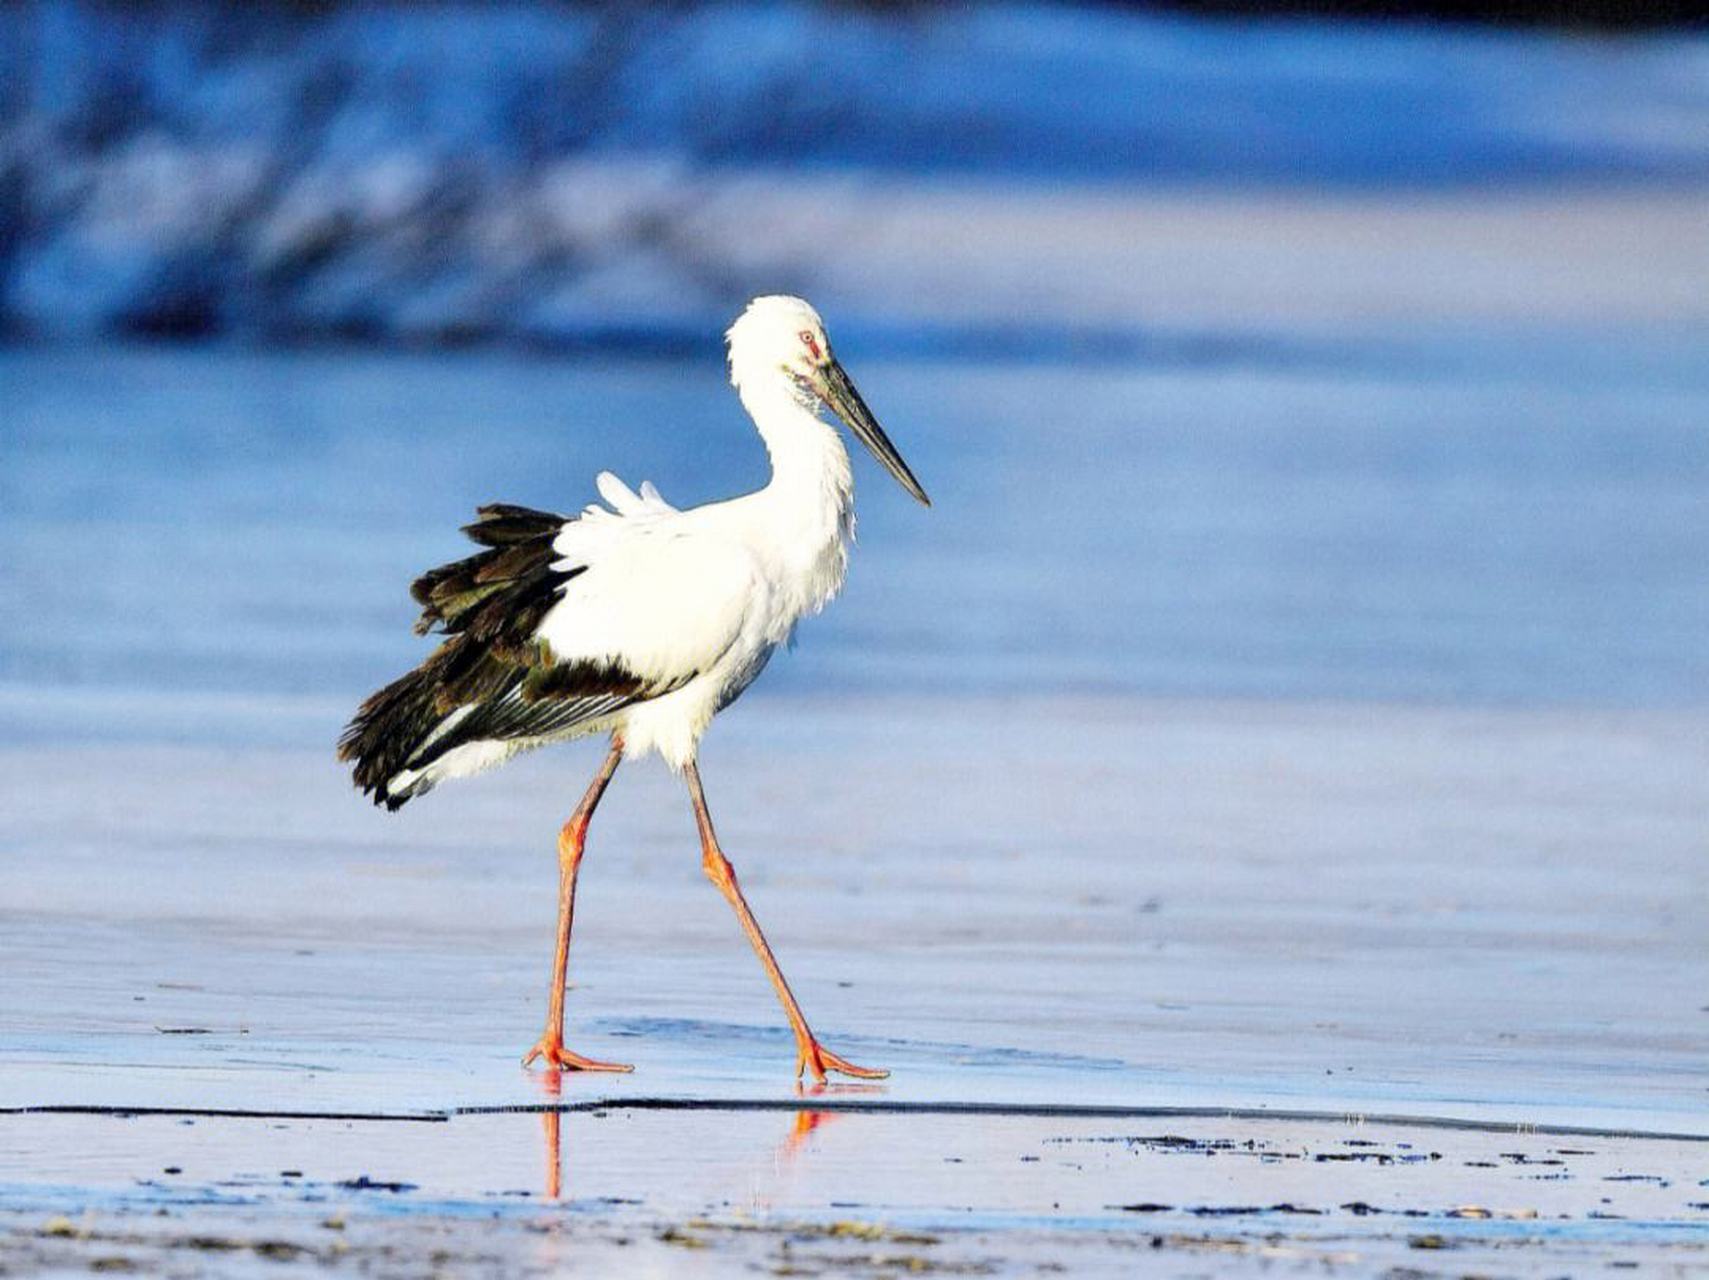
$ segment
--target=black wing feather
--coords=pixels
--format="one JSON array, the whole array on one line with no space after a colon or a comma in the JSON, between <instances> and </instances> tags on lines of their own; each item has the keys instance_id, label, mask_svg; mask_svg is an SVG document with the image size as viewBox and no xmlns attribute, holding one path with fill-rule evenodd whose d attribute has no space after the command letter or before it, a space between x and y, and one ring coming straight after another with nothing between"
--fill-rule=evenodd
<instances>
[{"instance_id":1,"label":"black wing feather","mask_svg":"<svg viewBox=\"0 0 1709 1280\"><path fill-rule=\"evenodd\" d=\"M461 744L491 739L535 739L564 732L680 686L685 680L662 687L612 663L557 662L535 634L568 583L588 566L561 567L553 545L567 517L504 503L479 508L478 519L463 531L486 550L423 574L410 589L422 612L415 626L418 635L436 629L447 637L422 665L366 699L339 741L338 758L352 763L355 785L392 810L427 788L418 784L393 793L387 783L402 770L423 768ZM447 717L467 706L473 708L446 729Z\"/></svg>"}]
</instances>

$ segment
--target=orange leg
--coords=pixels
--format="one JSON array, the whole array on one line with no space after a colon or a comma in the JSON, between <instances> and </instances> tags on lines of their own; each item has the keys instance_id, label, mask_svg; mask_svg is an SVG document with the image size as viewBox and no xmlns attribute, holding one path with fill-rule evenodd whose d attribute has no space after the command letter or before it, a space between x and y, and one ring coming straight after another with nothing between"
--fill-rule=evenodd
<instances>
[{"instance_id":1,"label":"orange leg","mask_svg":"<svg viewBox=\"0 0 1709 1280\"><path fill-rule=\"evenodd\" d=\"M577 875L591 818L621 760L622 743L615 738L605 761L574 813L561 830L558 842L560 873L557 942L546 1023L543 1035L522 1059L524 1067L542 1057L547 1067L560 1069L627 1072L633 1069L630 1065L598 1061L567 1051L562 1038L565 987Z\"/></svg>"},{"instance_id":2,"label":"orange leg","mask_svg":"<svg viewBox=\"0 0 1709 1280\"><path fill-rule=\"evenodd\" d=\"M813 1035L762 932L737 883L734 869L719 847L706 802L696 763L690 760L684 771L694 808L703 848L703 870L733 908L743 929L770 978L794 1032L797 1049L797 1077L809 1070L817 1081L824 1082L828 1069L861 1079L883 1079L889 1072L857 1066L824 1048Z\"/></svg>"}]
</instances>

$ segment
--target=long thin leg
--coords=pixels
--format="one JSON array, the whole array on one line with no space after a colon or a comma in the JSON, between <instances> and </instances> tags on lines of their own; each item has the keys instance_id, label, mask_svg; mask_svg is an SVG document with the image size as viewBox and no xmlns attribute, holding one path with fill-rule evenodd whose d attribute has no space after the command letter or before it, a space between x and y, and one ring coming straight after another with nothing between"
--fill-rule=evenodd
<instances>
[{"instance_id":1,"label":"long thin leg","mask_svg":"<svg viewBox=\"0 0 1709 1280\"><path fill-rule=\"evenodd\" d=\"M586 835L593 813L622 759L622 741L614 737L608 754L579 805L560 831L558 846L560 874L557 939L545 1032L522 1060L525 1067L542 1056L547 1066L562 1069L627 1072L633 1069L631 1065L593 1060L566 1050L563 1041L564 997L577 875L585 846Z\"/></svg>"},{"instance_id":2,"label":"long thin leg","mask_svg":"<svg viewBox=\"0 0 1709 1280\"><path fill-rule=\"evenodd\" d=\"M808 1069L817 1081L824 1082L828 1069L861 1079L883 1079L889 1072L857 1066L825 1049L814 1036L752 912L741 893L733 867L719 847L705 798L696 762L690 760L684 771L695 813L703 850L703 870L730 904L769 977L791 1025L797 1044L797 1078Z\"/></svg>"}]
</instances>

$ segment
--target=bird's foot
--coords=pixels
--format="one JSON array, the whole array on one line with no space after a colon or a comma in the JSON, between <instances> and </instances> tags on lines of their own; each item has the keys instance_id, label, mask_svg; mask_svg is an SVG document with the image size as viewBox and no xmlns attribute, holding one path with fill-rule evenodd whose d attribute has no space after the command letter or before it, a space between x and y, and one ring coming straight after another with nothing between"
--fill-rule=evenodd
<instances>
[{"instance_id":1,"label":"bird's foot","mask_svg":"<svg viewBox=\"0 0 1709 1280\"><path fill-rule=\"evenodd\" d=\"M626 1073L634 1070L632 1065L591 1059L567 1050L559 1036L546 1034L523 1056L522 1066L531 1066L536 1059L543 1058L546 1067L562 1071L567 1070Z\"/></svg>"},{"instance_id":2,"label":"bird's foot","mask_svg":"<svg viewBox=\"0 0 1709 1280\"><path fill-rule=\"evenodd\" d=\"M805 1071L810 1071L814 1080L821 1084L825 1083L827 1071L834 1071L854 1078L871 1080L886 1079L890 1073L886 1070L861 1067L826 1049L814 1039L810 1039L798 1047L797 1080Z\"/></svg>"}]
</instances>

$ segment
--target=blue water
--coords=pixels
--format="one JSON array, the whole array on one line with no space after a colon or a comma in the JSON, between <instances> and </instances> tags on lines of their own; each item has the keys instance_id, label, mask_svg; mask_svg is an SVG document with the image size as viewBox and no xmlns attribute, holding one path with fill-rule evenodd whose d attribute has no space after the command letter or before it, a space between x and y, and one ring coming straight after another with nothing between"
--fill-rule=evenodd
<instances>
[{"instance_id":1,"label":"blue water","mask_svg":"<svg viewBox=\"0 0 1709 1280\"><path fill-rule=\"evenodd\" d=\"M1229 22L1078 5L915 6L900 14L853 6L794 3L685 5L662 9L534 4L504 6L343 4L310 18L270 8L165 6L122 12L74 0L0 9L0 105L32 116L53 135L104 138L152 129L199 146L254 145L291 157L306 149L337 174L396 156L455 158L450 181L475 173L502 185L542 160L582 151L669 154L700 164L816 166L1070 178L1362 185L1532 182L1578 176L1679 180L1709 174L1709 41L1680 34L1605 39L1407 23Z\"/></svg>"},{"instance_id":2,"label":"blue water","mask_svg":"<svg viewBox=\"0 0 1709 1280\"><path fill-rule=\"evenodd\" d=\"M922 511L866 460L857 462L862 536L844 599L802 628L798 652L770 669L760 689L990 694L1087 689L1166 695L1520 704L1701 705L1709 695L1709 368L1691 348L1632 350L1565 338L1532 349L1443 345L1298 362L1243 356L1150 364L869 360L845 343L844 357L938 504ZM477 504L498 499L572 511L590 499L596 470L653 480L680 505L760 485L766 462L714 360L533 359L484 354L418 356L94 348L0 351L0 683L58 690L355 697L421 658L406 587L414 573L466 550L456 531Z\"/></svg>"}]
</instances>

